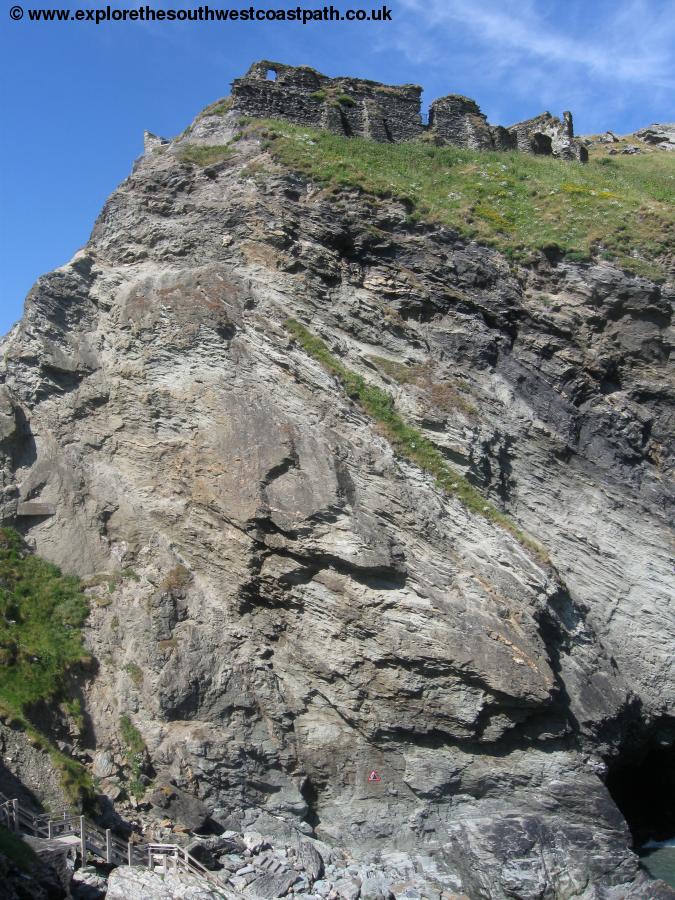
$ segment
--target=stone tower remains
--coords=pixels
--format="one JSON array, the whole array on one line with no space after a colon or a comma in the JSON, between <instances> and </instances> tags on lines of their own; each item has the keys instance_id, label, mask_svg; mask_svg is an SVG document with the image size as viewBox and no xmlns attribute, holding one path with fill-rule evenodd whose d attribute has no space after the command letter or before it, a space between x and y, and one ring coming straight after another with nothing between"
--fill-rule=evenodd
<instances>
[{"instance_id":1,"label":"stone tower remains","mask_svg":"<svg viewBox=\"0 0 675 900\"><path fill-rule=\"evenodd\" d=\"M347 77L330 78L309 67L296 67L263 60L253 64L244 76L235 80L232 85L233 109L240 114L257 118L281 119L322 129L352 137L360 137L380 142L402 143L427 136L436 142L470 149L487 150L512 150L586 161L588 156L585 146L574 138L571 112L564 112L562 121L546 112L536 117L508 127L490 125L475 101L460 95L448 95L431 103L428 125L423 125L421 111L421 86L408 84L393 86L367 80Z\"/></svg>"}]
</instances>

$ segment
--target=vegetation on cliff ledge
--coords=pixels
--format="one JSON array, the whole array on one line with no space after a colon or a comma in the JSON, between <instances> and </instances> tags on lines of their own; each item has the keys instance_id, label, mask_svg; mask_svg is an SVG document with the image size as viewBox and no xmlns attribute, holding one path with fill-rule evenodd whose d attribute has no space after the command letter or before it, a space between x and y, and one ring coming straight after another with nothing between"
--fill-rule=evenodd
<instances>
[{"instance_id":1,"label":"vegetation on cliff ledge","mask_svg":"<svg viewBox=\"0 0 675 900\"><path fill-rule=\"evenodd\" d=\"M128 785L128 790L136 799L140 799L146 792L146 784L142 779L144 761L147 751L145 743L140 733L126 713L120 717L119 726L120 736L125 749L125 756L131 775Z\"/></svg>"},{"instance_id":2,"label":"vegetation on cliff ledge","mask_svg":"<svg viewBox=\"0 0 675 900\"><path fill-rule=\"evenodd\" d=\"M0 824L0 855L4 855L23 871L29 873L35 871L36 867L39 863L38 856L29 844L23 840L17 835L4 826ZM3 896L16 897L15 893L11 892Z\"/></svg>"},{"instance_id":3,"label":"vegetation on cliff ledge","mask_svg":"<svg viewBox=\"0 0 675 900\"><path fill-rule=\"evenodd\" d=\"M578 260L594 257L613 259L625 269L660 281L666 276L675 235L675 155L661 152L609 157L592 156L587 165L520 153L473 151L425 143L382 144L277 121L248 123L247 129L260 131L268 138L270 151L279 162L331 188L355 186L372 195L394 197L408 202L413 218L445 224L463 236L494 247L520 260L536 249Z\"/></svg>"},{"instance_id":4,"label":"vegetation on cliff ledge","mask_svg":"<svg viewBox=\"0 0 675 900\"><path fill-rule=\"evenodd\" d=\"M182 161L188 164L205 167L221 162L228 158L232 152L232 148L228 145L205 145L189 144L182 148L179 155Z\"/></svg>"},{"instance_id":5,"label":"vegetation on cliff ledge","mask_svg":"<svg viewBox=\"0 0 675 900\"><path fill-rule=\"evenodd\" d=\"M385 391L369 383L360 375L347 368L330 351L326 344L296 320L290 318L285 321L285 327L305 351L322 365L327 371L336 376L346 394L358 403L375 422L397 453L434 477L436 483L446 494L456 496L467 509L497 524L510 533L542 562L548 562L547 554L540 546L520 530L508 516L496 508L465 478L451 468L440 449L417 429L407 424L397 411L392 396Z\"/></svg>"},{"instance_id":6,"label":"vegetation on cliff ledge","mask_svg":"<svg viewBox=\"0 0 675 900\"><path fill-rule=\"evenodd\" d=\"M23 728L34 745L46 751L61 774L64 786L74 801L89 790L90 784L83 767L57 750L46 737L37 730L31 721L31 710L41 703L64 698L63 693L69 671L90 661L83 646L82 629L88 613L87 602L81 593L78 579L62 575L57 567L28 552L19 534L10 528L0 528L0 714L10 722Z\"/></svg>"}]
</instances>

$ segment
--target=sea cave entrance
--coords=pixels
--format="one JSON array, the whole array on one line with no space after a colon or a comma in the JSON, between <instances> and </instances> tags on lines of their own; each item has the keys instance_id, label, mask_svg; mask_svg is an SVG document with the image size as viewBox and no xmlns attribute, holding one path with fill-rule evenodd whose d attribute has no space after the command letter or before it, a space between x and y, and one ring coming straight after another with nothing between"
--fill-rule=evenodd
<instances>
[{"instance_id":1,"label":"sea cave entrance","mask_svg":"<svg viewBox=\"0 0 675 900\"><path fill-rule=\"evenodd\" d=\"M607 781L608 790L627 821L632 834L635 850L639 853L643 866L653 877L661 878L675 888L675 745L670 747L649 749L641 755L619 763L611 769Z\"/></svg>"}]
</instances>

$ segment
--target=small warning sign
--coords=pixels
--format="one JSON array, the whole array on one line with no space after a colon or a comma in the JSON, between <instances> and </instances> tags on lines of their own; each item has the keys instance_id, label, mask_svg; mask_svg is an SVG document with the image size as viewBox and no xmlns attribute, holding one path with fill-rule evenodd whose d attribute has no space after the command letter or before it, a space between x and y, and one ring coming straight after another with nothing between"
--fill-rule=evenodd
<instances>
[{"instance_id":1,"label":"small warning sign","mask_svg":"<svg viewBox=\"0 0 675 900\"><path fill-rule=\"evenodd\" d=\"M372 770L369 775L368 778L368 782L381 782L382 779L376 770Z\"/></svg>"}]
</instances>

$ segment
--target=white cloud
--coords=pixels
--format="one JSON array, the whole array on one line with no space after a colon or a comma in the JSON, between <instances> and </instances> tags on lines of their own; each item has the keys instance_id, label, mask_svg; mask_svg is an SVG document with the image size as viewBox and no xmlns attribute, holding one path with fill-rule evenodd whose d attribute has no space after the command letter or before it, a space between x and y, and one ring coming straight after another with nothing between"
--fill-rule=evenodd
<instances>
[{"instance_id":1,"label":"white cloud","mask_svg":"<svg viewBox=\"0 0 675 900\"><path fill-rule=\"evenodd\" d=\"M618 110L627 104L629 94L651 100L675 90L675 0L594 0L568 0L564 4L558 0L398 0L396 45L414 64L426 57L427 65L463 67L484 84L491 80L516 93L546 102L556 94L552 87L564 85L567 96L578 101L602 96L607 108Z\"/></svg>"}]
</instances>

